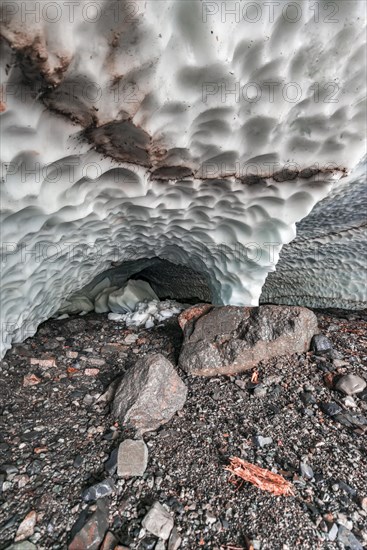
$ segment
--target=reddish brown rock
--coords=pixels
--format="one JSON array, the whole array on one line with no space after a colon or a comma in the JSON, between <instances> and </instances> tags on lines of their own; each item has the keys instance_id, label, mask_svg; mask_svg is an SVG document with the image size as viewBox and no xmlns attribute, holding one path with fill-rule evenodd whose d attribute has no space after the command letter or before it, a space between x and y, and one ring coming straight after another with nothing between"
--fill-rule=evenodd
<instances>
[{"instance_id":1,"label":"reddish brown rock","mask_svg":"<svg viewBox=\"0 0 367 550\"><path fill-rule=\"evenodd\" d=\"M88 517L88 512L82 512L72 530L72 541L69 545L68 550L98 550L105 536L105 534L108 528L108 509L106 504L103 499L97 502L95 512Z\"/></svg>"},{"instance_id":2,"label":"reddish brown rock","mask_svg":"<svg viewBox=\"0 0 367 550\"><path fill-rule=\"evenodd\" d=\"M197 319L191 331L185 331L185 337L179 360L179 366L188 373L193 375L210 376L221 374L232 374L252 369L260 362L274 357L296 353L302 353L308 351L312 336L318 331L317 320L313 312L305 308L298 307L265 305L258 307L241 307L231 306L215 307Z\"/></svg>"},{"instance_id":3,"label":"reddish brown rock","mask_svg":"<svg viewBox=\"0 0 367 550\"><path fill-rule=\"evenodd\" d=\"M145 432L154 430L169 421L176 412L182 408L186 400L187 388L178 375L172 364L162 354L150 354L140 359L126 374L120 383L116 393L113 405L113 413L123 424L132 426L141 434Z\"/></svg>"},{"instance_id":4,"label":"reddish brown rock","mask_svg":"<svg viewBox=\"0 0 367 550\"><path fill-rule=\"evenodd\" d=\"M185 327L190 321L194 323L200 317L205 314L213 308L213 306L209 304L203 303L201 304L197 304L189 308L184 310L178 317L178 321L180 326L183 331Z\"/></svg>"},{"instance_id":5,"label":"reddish brown rock","mask_svg":"<svg viewBox=\"0 0 367 550\"><path fill-rule=\"evenodd\" d=\"M16 533L15 542L22 541L33 535L36 524L37 518L36 512L33 510L27 514L19 526Z\"/></svg>"}]
</instances>

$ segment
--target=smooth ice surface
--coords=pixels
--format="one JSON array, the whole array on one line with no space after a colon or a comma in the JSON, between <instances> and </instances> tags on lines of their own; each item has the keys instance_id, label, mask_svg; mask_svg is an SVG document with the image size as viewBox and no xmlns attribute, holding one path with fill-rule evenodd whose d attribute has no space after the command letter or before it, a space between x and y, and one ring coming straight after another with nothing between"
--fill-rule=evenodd
<instances>
[{"instance_id":1,"label":"smooth ice surface","mask_svg":"<svg viewBox=\"0 0 367 550\"><path fill-rule=\"evenodd\" d=\"M309 214L315 204L329 193L333 182L351 170L363 156L365 145L365 1L295 2L297 13L279 3L270 14L267 2L258 2L261 14L244 13L239 2L233 2L238 13L230 15L227 2L155 0L129 3L101 0L85 11L85 2L75 2L72 17L65 1L51 3L59 7L58 18L51 13L37 15L42 2L14 0L4 14L1 50L1 77L4 89L0 101L2 125L1 157L2 197L1 352L35 332L39 323L59 311L70 297L102 273L123 262L157 257L188 266L202 275L208 283L214 303L256 305L268 273L274 271L282 246L295 238L296 223ZM95 297L83 297L83 311L88 311ZM350 283L343 279L344 294L350 293ZM332 14L330 3L338 8Z\"/></svg>"}]
</instances>

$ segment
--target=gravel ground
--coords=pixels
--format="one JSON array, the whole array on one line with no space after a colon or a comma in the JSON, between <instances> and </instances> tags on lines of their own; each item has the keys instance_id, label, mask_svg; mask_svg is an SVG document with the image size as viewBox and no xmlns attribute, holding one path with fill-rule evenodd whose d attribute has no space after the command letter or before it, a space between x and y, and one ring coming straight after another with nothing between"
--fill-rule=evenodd
<instances>
[{"instance_id":1,"label":"gravel ground","mask_svg":"<svg viewBox=\"0 0 367 550\"><path fill-rule=\"evenodd\" d=\"M155 500L168 506L182 540L180 548L273 550L355 548L367 547L367 463L366 440L367 390L351 399L329 387L343 374L354 373L367 379L367 312L316 311L321 331L333 342L333 352L320 356L311 353L273 360L258 366L258 384L251 383L251 372L232 377L194 378L179 372L189 390L185 408L157 431L143 435L149 450L148 467L143 477L124 480L113 475L115 490L108 500L110 529L120 545L133 549L154 549L157 540L142 529L142 519ZM63 320L50 320L43 324L36 335L9 352L0 364L0 549L6 548L14 541L19 524L29 512L36 511L37 520L33 535L27 538L39 548L67 548L71 529L82 511L91 506L82 499L83 490L108 476L103 464L122 440L132 435L114 421L108 405L99 399L112 380L123 373L143 354L157 350L176 364L182 340L176 317L151 330L129 329L103 315L90 314ZM229 482L229 474L224 469L232 455L281 474L294 485L295 497L275 497L247 483L237 487ZM272 439L261 448L256 435Z\"/></svg>"}]
</instances>

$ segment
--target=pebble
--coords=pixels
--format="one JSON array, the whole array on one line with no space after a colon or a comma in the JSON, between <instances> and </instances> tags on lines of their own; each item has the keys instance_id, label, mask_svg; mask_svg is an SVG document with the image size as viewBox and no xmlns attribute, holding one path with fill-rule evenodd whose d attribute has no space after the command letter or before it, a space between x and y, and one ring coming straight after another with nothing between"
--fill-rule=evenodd
<instances>
[{"instance_id":1,"label":"pebble","mask_svg":"<svg viewBox=\"0 0 367 550\"><path fill-rule=\"evenodd\" d=\"M304 462L301 462L300 465L300 470L302 477L303 477L310 480L314 477L314 473L312 468L311 467L311 466Z\"/></svg>"},{"instance_id":2,"label":"pebble","mask_svg":"<svg viewBox=\"0 0 367 550\"><path fill-rule=\"evenodd\" d=\"M113 475L116 471L117 470L117 466L118 448L115 448L111 453L108 459L105 463L104 466L105 470L109 475Z\"/></svg>"},{"instance_id":3,"label":"pebble","mask_svg":"<svg viewBox=\"0 0 367 550\"><path fill-rule=\"evenodd\" d=\"M117 472L119 477L130 477L143 476L148 464L148 448L142 439L138 440L127 439L121 443L118 450L117 465Z\"/></svg>"},{"instance_id":4,"label":"pebble","mask_svg":"<svg viewBox=\"0 0 367 550\"><path fill-rule=\"evenodd\" d=\"M338 541L343 544L347 549L352 550L363 550L363 548L361 544L357 539L353 533L342 525L339 525L338 532Z\"/></svg>"},{"instance_id":5,"label":"pebble","mask_svg":"<svg viewBox=\"0 0 367 550\"><path fill-rule=\"evenodd\" d=\"M256 386L253 392L254 396L259 397L263 397L266 395L267 391L267 390L266 386L260 384Z\"/></svg>"},{"instance_id":6,"label":"pebble","mask_svg":"<svg viewBox=\"0 0 367 550\"><path fill-rule=\"evenodd\" d=\"M168 546L167 550L179 550L177 549L181 546L182 540L182 539L177 530L176 527L173 527L170 537L169 536Z\"/></svg>"},{"instance_id":7,"label":"pebble","mask_svg":"<svg viewBox=\"0 0 367 550\"><path fill-rule=\"evenodd\" d=\"M333 542L334 541L335 541L338 534L338 528L337 524L334 523L328 533L329 540Z\"/></svg>"},{"instance_id":8,"label":"pebble","mask_svg":"<svg viewBox=\"0 0 367 550\"><path fill-rule=\"evenodd\" d=\"M83 500L87 502L90 501L95 501L101 498L111 495L114 491L114 485L112 479L108 478L108 479L102 481L86 489L85 490L82 495Z\"/></svg>"},{"instance_id":9,"label":"pebble","mask_svg":"<svg viewBox=\"0 0 367 550\"><path fill-rule=\"evenodd\" d=\"M357 394L362 392L366 387L366 381L362 378L356 375L352 374L348 374L340 378L336 384L335 383L335 388L339 391L349 396Z\"/></svg>"},{"instance_id":10,"label":"pebble","mask_svg":"<svg viewBox=\"0 0 367 550\"><path fill-rule=\"evenodd\" d=\"M341 406L334 402L330 402L328 403L322 403L321 402L320 407L323 412L329 416L333 416L338 414L342 412L342 410L343 410Z\"/></svg>"},{"instance_id":11,"label":"pebble","mask_svg":"<svg viewBox=\"0 0 367 550\"><path fill-rule=\"evenodd\" d=\"M20 524L17 530L15 540L16 542L21 541L28 538L33 535L36 524L37 518L36 512L33 510L28 513Z\"/></svg>"},{"instance_id":12,"label":"pebble","mask_svg":"<svg viewBox=\"0 0 367 550\"><path fill-rule=\"evenodd\" d=\"M273 439L270 437L264 437L260 435L258 436L253 437L253 441L256 446L262 448L273 443Z\"/></svg>"},{"instance_id":13,"label":"pebble","mask_svg":"<svg viewBox=\"0 0 367 550\"><path fill-rule=\"evenodd\" d=\"M330 341L327 337L322 334L318 334L313 336L311 343L311 348L314 352L319 353L324 353L329 351L332 350L332 345Z\"/></svg>"},{"instance_id":14,"label":"pebble","mask_svg":"<svg viewBox=\"0 0 367 550\"><path fill-rule=\"evenodd\" d=\"M168 511L157 501L156 501L151 508L144 518L142 524L145 529L157 537L165 540L169 539L174 523L172 518Z\"/></svg>"}]
</instances>

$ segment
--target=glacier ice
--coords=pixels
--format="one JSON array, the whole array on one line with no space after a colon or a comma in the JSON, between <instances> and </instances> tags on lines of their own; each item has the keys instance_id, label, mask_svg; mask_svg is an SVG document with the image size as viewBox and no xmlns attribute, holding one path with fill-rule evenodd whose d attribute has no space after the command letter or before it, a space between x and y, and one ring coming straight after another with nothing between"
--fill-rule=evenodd
<instances>
[{"instance_id":1,"label":"glacier ice","mask_svg":"<svg viewBox=\"0 0 367 550\"><path fill-rule=\"evenodd\" d=\"M58 312L85 287L98 279L101 311L106 308L108 273L115 265L157 258L191 268L207 282L212 301L220 304L257 305L267 275L275 270L282 247L296 237L296 224L330 193L333 183L352 171L365 151L365 0L317 2L295 0L287 6L275 2L270 14L268 2L258 0L259 14L244 10L243 3L160 0L128 2L78 0L72 3L52 1L54 12L43 9L40 1L5 0L2 7L1 52L1 229L2 251L1 296L1 353L36 331L38 324ZM88 311L97 296L79 296L84 311ZM339 304L350 291L350 284L343 279ZM305 285L314 285L317 303L318 281L305 275Z\"/></svg>"}]
</instances>

